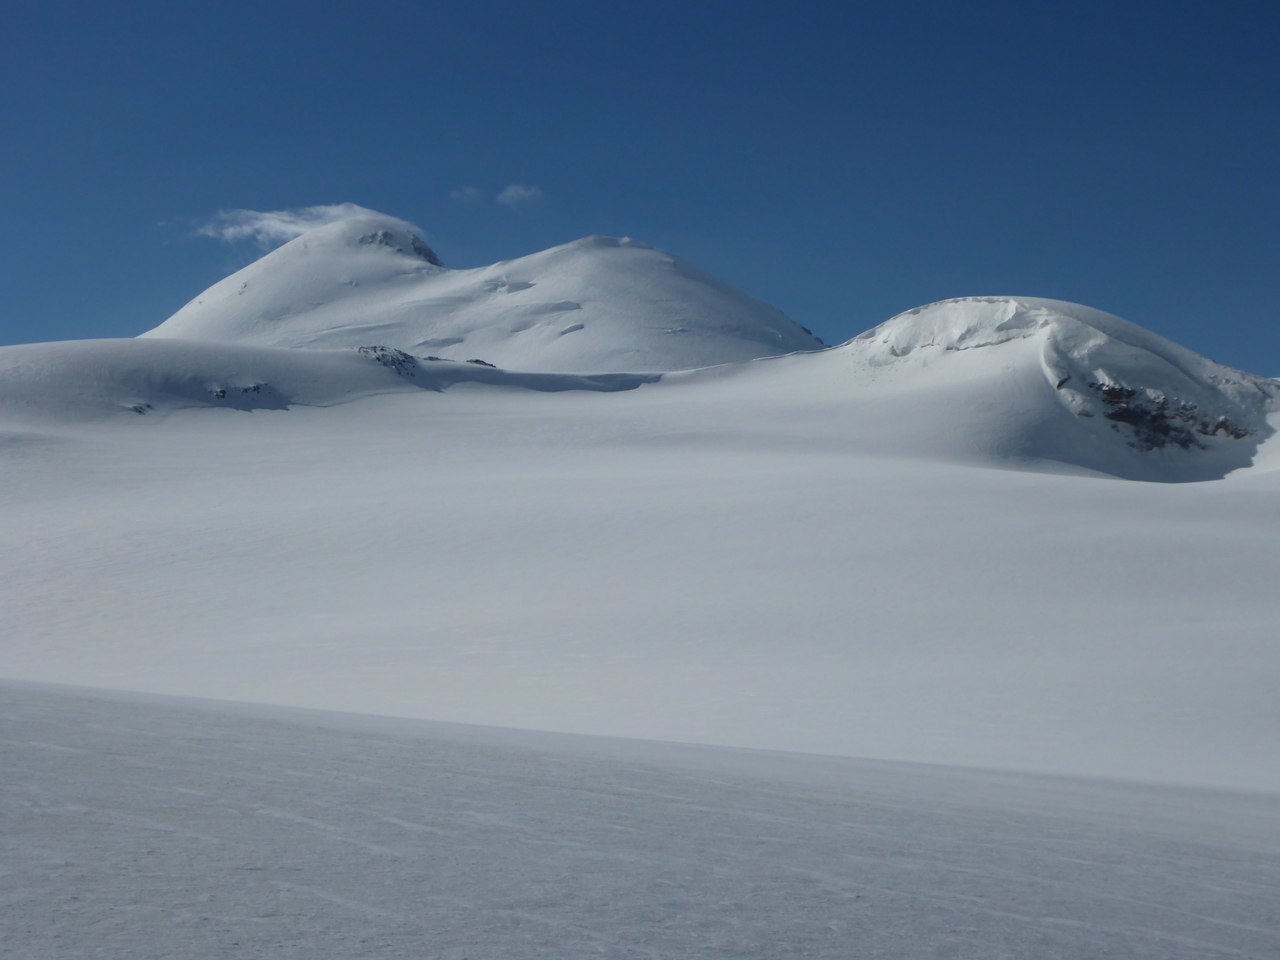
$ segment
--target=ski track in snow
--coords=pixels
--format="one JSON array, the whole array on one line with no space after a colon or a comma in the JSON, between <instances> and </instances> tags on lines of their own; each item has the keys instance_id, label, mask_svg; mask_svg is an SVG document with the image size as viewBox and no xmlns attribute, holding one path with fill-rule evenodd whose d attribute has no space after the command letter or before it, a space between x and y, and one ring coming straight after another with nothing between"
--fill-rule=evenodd
<instances>
[{"instance_id":1,"label":"ski track in snow","mask_svg":"<svg viewBox=\"0 0 1280 960\"><path fill-rule=\"evenodd\" d=\"M0 683L4 738L0 745L0 929L8 955L18 957L440 957L703 957L1198 958L1273 958L1280 948L1280 814L1272 798L1173 788L571 737L94 692Z\"/></svg>"}]
</instances>

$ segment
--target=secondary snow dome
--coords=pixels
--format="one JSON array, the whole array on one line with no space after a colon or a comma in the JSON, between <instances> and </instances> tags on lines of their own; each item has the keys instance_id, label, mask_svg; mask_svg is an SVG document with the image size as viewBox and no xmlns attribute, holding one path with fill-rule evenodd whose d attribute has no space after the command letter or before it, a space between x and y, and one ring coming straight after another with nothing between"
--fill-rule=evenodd
<instances>
[{"instance_id":1,"label":"secondary snow dome","mask_svg":"<svg viewBox=\"0 0 1280 960\"><path fill-rule=\"evenodd\" d=\"M355 216L311 229L205 291L145 336L299 348L328 348L385 345L417 354L464 360L478 358L509 369L554 372L665 371L687 369L821 348L821 342L777 309L745 295L678 258L627 238L589 237L525 257L475 269L449 270L405 222L363 209Z\"/></svg>"},{"instance_id":2,"label":"secondary snow dome","mask_svg":"<svg viewBox=\"0 0 1280 960\"><path fill-rule=\"evenodd\" d=\"M1275 382L1217 364L1118 317L1075 303L1028 297L965 297L934 303L902 313L838 348L867 366L870 376L933 391L941 402L936 416L953 427L967 422L967 434L986 433L990 446L1015 459L1056 461L1134 479L1207 479L1250 464L1259 442L1273 432L1266 417L1275 407Z\"/></svg>"}]
</instances>

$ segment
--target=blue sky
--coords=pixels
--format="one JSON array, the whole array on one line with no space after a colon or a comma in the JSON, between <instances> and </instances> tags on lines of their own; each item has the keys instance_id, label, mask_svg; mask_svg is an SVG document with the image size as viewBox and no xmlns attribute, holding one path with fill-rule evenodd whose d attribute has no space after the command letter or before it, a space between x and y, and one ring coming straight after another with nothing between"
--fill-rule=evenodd
<instances>
[{"instance_id":1,"label":"blue sky","mask_svg":"<svg viewBox=\"0 0 1280 960\"><path fill-rule=\"evenodd\" d=\"M416 222L448 265L476 266L594 233L629 235L684 256L838 343L901 310L953 295L1011 293L1071 299L1122 315L1226 363L1280 375L1280 6L1273 2L999 3L510 2L129 4L53 3L10 8L0 40L0 213L0 343L132 335L155 325L213 281L250 261L258 251L196 235L220 209L277 210L350 201Z\"/></svg>"}]
</instances>

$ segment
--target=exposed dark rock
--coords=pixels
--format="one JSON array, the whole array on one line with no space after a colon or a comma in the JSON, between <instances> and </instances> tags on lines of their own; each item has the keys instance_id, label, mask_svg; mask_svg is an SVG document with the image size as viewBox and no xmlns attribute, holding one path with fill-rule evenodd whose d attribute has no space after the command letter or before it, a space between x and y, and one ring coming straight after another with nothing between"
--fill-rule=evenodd
<instances>
[{"instance_id":1,"label":"exposed dark rock","mask_svg":"<svg viewBox=\"0 0 1280 960\"><path fill-rule=\"evenodd\" d=\"M392 232L387 230L377 230L360 237L359 243L365 245L384 246L402 253L414 255L436 266L443 266L435 252L417 236L409 236L409 249L405 249Z\"/></svg>"},{"instance_id":2,"label":"exposed dark rock","mask_svg":"<svg viewBox=\"0 0 1280 960\"><path fill-rule=\"evenodd\" d=\"M1251 431L1234 423L1225 416L1210 418L1203 416L1196 403L1172 398L1162 393L1136 389L1119 383L1107 382L1089 382L1088 387L1096 392L1109 409L1104 415L1117 430L1121 424L1131 431L1130 446L1144 452L1175 446L1182 449L1205 449L1207 445L1198 438L1216 436L1221 433L1232 439L1244 439Z\"/></svg>"},{"instance_id":3,"label":"exposed dark rock","mask_svg":"<svg viewBox=\"0 0 1280 960\"><path fill-rule=\"evenodd\" d=\"M229 388L217 386L209 388L209 392L212 398L216 400L226 400L230 394L237 394L247 396L260 394L264 388L269 389L269 385L262 383L254 383L246 386Z\"/></svg>"},{"instance_id":4,"label":"exposed dark rock","mask_svg":"<svg viewBox=\"0 0 1280 960\"><path fill-rule=\"evenodd\" d=\"M402 350L381 345L365 346L357 348L359 353L390 369L398 375L406 377L414 377L419 366L417 358Z\"/></svg>"},{"instance_id":5,"label":"exposed dark rock","mask_svg":"<svg viewBox=\"0 0 1280 960\"><path fill-rule=\"evenodd\" d=\"M411 246L412 252L435 266L443 266L435 252L430 248L416 235L411 238Z\"/></svg>"}]
</instances>

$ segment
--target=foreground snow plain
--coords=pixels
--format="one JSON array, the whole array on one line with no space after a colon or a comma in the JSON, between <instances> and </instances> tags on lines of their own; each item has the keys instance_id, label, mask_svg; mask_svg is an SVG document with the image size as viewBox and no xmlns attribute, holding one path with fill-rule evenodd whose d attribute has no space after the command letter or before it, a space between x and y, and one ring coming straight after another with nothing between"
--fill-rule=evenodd
<instances>
[{"instance_id":1,"label":"foreground snow plain","mask_svg":"<svg viewBox=\"0 0 1280 960\"><path fill-rule=\"evenodd\" d=\"M24 957L440 957L536 957L1057 958L1271 958L1280 950L1280 817L1270 798L1197 790L542 734L0 683L3 700L0 908L7 954Z\"/></svg>"},{"instance_id":2,"label":"foreground snow plain","mask_svg":"<svg viewBox=\"0 0 1280 960\"><path fill-rule=\"evenodd\" d=\"M740 300L648 247L592 241L512 263L571 266L547 278L496 267L450 275L395 238L399 220L382 229L337 230L271 254L289 269L249 277L265 313L246 312L238 280L183 314L205 339L187 340L165 324L146 339L0 348L0 510L10 548L0 556L0 678L222 700L224 706L12 684L1 687L9 871L0 886L6 936L32 956L90 956L102 938L139 957L145 929L157 956L672 956L1274 956L1280 649L1274 593L1280 496L1274 383L1214 365L1119 319L1074 305L1023 298L969 298L913 310L840 347L754 361L791 322L758 304L743 340L732 320ZM528 373L345 342L367 328L296 286L353 256L359 282L338 286L394 327L423 283L462 291L443 316L463 352L482 342L527 361ZM592 367L629 353L624 312L592 298L637 283L647 370ZM539 285L576 302L574 331L543 309ZM426 720L631 739L590 739L423 724ZM691 328L683 305L690 282L715 322ZM736 362L678 372L711 349ZM503 308L493 330L475 324L494 298ZM418 325L401 333L415 343L442 331ZM350 714L277 712L246 702ZM290 347L270 346L277 318Z\"/></svg>"}]
</instances>

